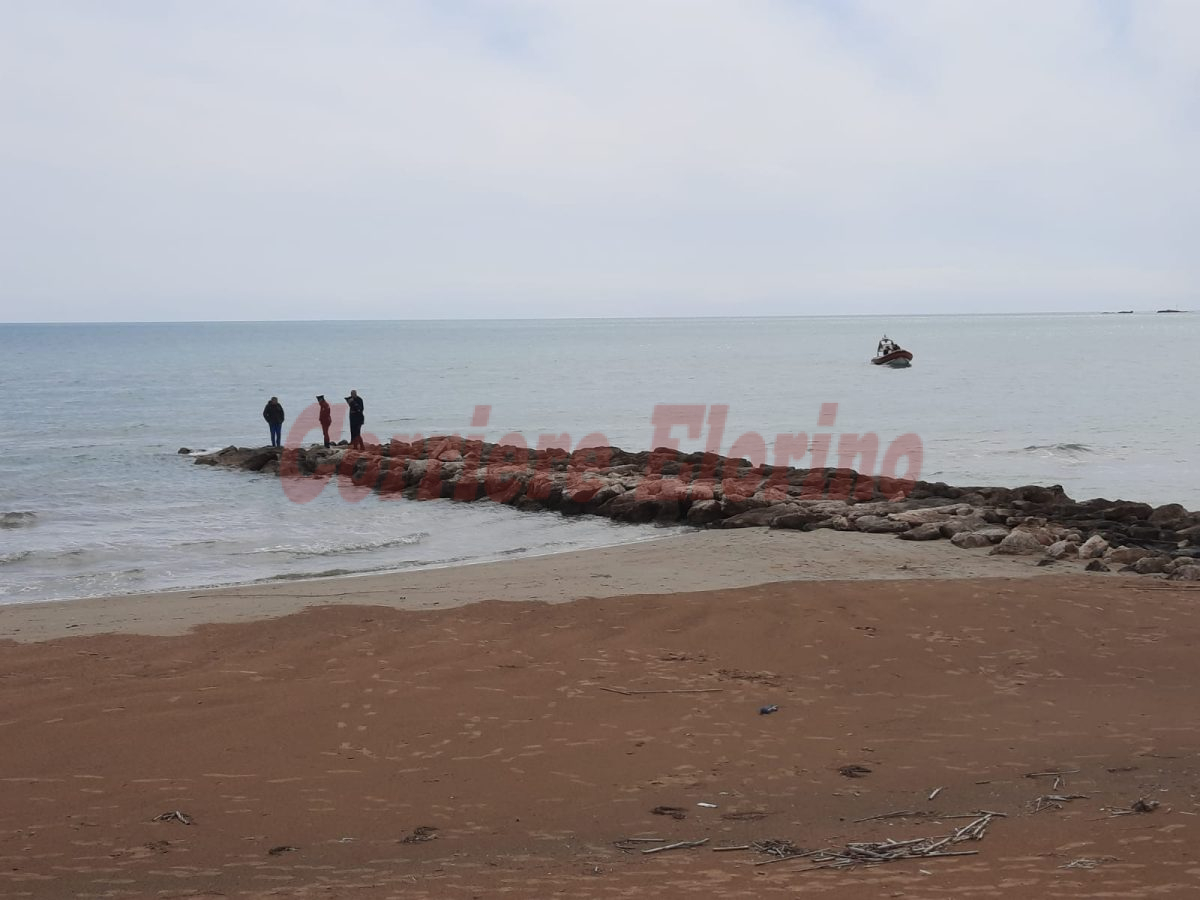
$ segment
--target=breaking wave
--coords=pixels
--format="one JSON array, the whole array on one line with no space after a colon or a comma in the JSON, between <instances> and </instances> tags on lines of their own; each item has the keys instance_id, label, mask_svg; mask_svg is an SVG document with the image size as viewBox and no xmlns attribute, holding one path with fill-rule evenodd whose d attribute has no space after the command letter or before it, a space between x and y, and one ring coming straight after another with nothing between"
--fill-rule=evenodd
<instances>
[{"instance_id":1,"label":"breaking wave","mask_svg":"<svg viewBox=\"0 0 1200 900\"><path fill-rule=\"evenodd\" d=\"M311 544L300 546L290 546L284 545L255 549L249 554L288 554L294 558L301 559L318 557L335 556L352 553L366 553L398 547L416 545L431 536L426 532L415 532L397 538L348 544Z\"/></svg>"},{"instance_id":2,"label":"breaking wave","mask_svg":"<svg viewBox=\"0 0 1200 900\"><path fill-rule=\"evenodd\" d=\"M1047 453L1064 453L1068 454L1089 453L1094 452L1092 448L1087 445L1082 443L1066 442L1043 445L1030 445L1023 448L1025 451Z\"/></svg>"}]
</instances>

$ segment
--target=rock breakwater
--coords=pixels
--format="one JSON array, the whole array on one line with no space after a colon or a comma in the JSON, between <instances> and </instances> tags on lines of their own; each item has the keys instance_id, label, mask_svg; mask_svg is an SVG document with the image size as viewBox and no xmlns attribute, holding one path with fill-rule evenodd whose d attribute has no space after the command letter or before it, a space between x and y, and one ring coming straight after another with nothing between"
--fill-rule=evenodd
<instances>
[{"instance_id":1,"label":"rock breakwater","mask_svg":"<svg viewBox=\"0 0 1200 900\"><path fill-rule=\"evenodd\" d=\"M418 500L493 501L529 511L545 510L567 515L598 515L615 521L718 528L761 527L806 530L821 529L894 534L900 540L948 540L960 548L989 548L993 554L1040 556L1048 563L1069 559L1089 560L1089 570L1119 570L1200 582L1200 515L1174 503L1156 507L1143 503L1098 499L1076 502L1058 486L968 487L867 475L848 469L803 469L753 465L747 460L706 453L683 453L665 448L634 453L610 446L580 450L534 449L442 436L411 443L396 442L357 449L344 446L296 448L227 448L195 458L195 463L282 476L286 494L298 503L310 500L336 480L342 484Z\"/></svg>"}]
</instances>

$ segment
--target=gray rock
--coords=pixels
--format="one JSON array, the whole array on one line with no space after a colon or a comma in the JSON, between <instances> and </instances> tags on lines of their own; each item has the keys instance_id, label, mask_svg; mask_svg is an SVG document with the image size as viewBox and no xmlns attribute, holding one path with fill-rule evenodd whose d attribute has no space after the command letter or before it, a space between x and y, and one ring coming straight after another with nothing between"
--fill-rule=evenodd
<instances>
[{"instance_id":1,"label":"gray rock","mask_svg":"<svg viewBox=\"0 0 1200 900\"><path fill-rule=\"evenodd\" d=\"M1110 568L1098 559L1092 559L1085 568L1086 571L1093 572L1111 572Z\"/></svg>"},{"instance_id":2,"label":"gray rock","mask_svg":"<svg viewBox=\"0 0 1200 900\"><path fill-rule=\"evenodd\" d=\"M746 510L721 521L720 526L724 528L764 527L772 524L774 520L784 514L783 510L777 507L764 507L762 508Z\"/></svg>"},{"instance_id":3,"label":"gray rock","mask_svg":"<svg viewBox=\"0 0 1200 900\"><path fill-rule=\"evenodd\" d=\"M1029 555L1042 554L1045 550L1045 546L1036 535L1024 530L1015 530L1010 533L993 548L992 555Z\"/></svg>"},{"instance_id":4,"label":"gray rock","mask_svg":"<svg viewBox=\"0 0 1200 900\"><path fill-rule=\"evenodd\" d=\"M942 535L939 522L931 522L933 521L917 525L909 530L898 535L899 539L914 541L925 541L942 539Z\"/></svg>"},{"instance_id":5,"label":"gray rock","mask_svg":"<svg viewBox=\"0 0 1200 900\"><path fill-rule=\"evenodd\" d=\"M1103 556L1109 546L1107 541L1098 535L1092 535L1079 549L1079 555L1081 559L1097 559Z\"/></svg>"},{"instance_id":6,"label":"gray rock","mask_svg":"<svg viewBox=\"0 0 1200 900\"><path fill-rule=\"evenodd\" d=\"M980 531L975 532L964 532L954 535L950 540L953 545L965 549L970 549L991 546L994 542L990 536Z\"/></svg>"},{"instance_id":7,"label":"gray rock","mask_svg":"<svg viewBox=\"0 0 1200 900\"><path fill-rule=\"evenodd\" d=\"M891 518L909 525L917 525L944 521L958 513L960 509L964 511L969 511L969 507L935 507L909 510L891 514Z\"/></svg>"},{"instance_id":8,"label":"gray rock","mask_svg":"<svg viewBox=\"0 0 1200 900\"><path fill-rule=\"evenodd\" d=\"M1046 557L1053 560L1060 560L1066 558L1074 557L1078 555L1078 545L1067 540L1060 540L1046 548Z\"/></svg>"},{"instance_id":9,"label":"gray rock","mask_svg":"<svg viewBox=\"0 0 1200 900\"><path fill-rule=\"evenodd\" d=\"M691 525L706 525L718 520L722 517L721 504L717 499L697 501L691 504L686 516L686 522Z\"/></svg>"},{"instance_id":10,"label":"gray rock","mask_svg":"<svg viewBox=\"0 0 1200 900\"><path fill-rule=\"evenodd\" d=\"M1134 547L1122 546L1122 547L1111 549L1105 553L1104 558L1106 562L1116 565L1130 565L1145 557L1153 555L1151 551L1138 547Z\"/></svg>"},{"instance_id":11,"label":"gray rock","mask_svg":"<svg viewBox=\"0 0 1200 900\"><path fill-rule=\"evenodd\" d=\"M1193 581L1200 581L1200 565L1190 564L1175 568L1171 576L1172 580Z\"/></svg>"},{"instance_id":12,"label":"gray rock","mask_svg":"<svg viewBox=\"0 0 1200 900\"><path fill-rule=\"evenodd\" d=\"M1154 555L1155 556L1145 556L1133 562L1132 566L1133 570L1139 574L1161 574L1164 570L1166 564L1170 561L1170 557Z\"/></svg>"},{"instance_id":13,"label":"gray rock","mask_svg":"<svg viewBox=\"0 0 1200 900\"><path fill-rule=\"evenodd\" d=\"M962 516L956 516L946 520L939 525L942 537L951 538L956 534L963 532L975 531L987 527L989 523L983 517L976 514Z\"/></svg>"},{"instance_id":14,"label":"gray rock","mask_svg":"<svg viewBox=\"0 0 1200 900\"><path fill-rule=\"evenodd\" d=\"M866 515L855 518L853 522L859 531L867 533L900 533L908 530L909 526L884 516Z\"/></svg>"}]
</instances>

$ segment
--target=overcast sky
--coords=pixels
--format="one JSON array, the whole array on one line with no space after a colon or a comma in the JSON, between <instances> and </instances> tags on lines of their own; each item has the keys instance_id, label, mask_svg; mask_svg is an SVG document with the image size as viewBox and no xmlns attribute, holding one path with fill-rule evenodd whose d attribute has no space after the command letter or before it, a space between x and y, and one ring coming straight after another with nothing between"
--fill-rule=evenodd
<instances>
[{"instance_id":1,"label":"overcast sky","mask_svg":"<svg viewBox=\"0 0 1200 900\"><path fill-rule=\"evenodd\" d=\"M378 0L221 2L0 0L0 321L500 317L1053 311L1200 305L1200 1L1177 0Z\"/></svg>"}]
</instances>

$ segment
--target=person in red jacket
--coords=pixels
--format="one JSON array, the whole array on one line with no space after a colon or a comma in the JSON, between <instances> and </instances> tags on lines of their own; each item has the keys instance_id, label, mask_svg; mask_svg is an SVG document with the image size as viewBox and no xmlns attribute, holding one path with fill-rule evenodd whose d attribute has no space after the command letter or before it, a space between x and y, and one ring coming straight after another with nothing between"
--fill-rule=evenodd
<instances>
[{"instance_id":1,"label":"person in red jacket","mask_svg":"<svg viewBox=\"0 0 1200 900\"><path fill-rule=\"evenodd\" d=\"M319 424L321 425L325 447L329 448L331 445L329 430L332 421L331 410L330 406L323 395L317 395L316 399L319 405Z\"/></svg>"}]
</instances>

